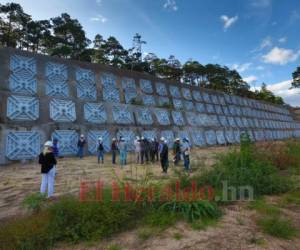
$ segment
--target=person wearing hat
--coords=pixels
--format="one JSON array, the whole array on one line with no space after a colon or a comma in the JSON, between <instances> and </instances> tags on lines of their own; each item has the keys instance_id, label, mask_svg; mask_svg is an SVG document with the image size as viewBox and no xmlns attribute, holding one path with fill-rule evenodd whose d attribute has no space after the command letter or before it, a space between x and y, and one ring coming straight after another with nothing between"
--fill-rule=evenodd
<instances>
[{"instance_id":1,"label":"person wearing hat","mask_svg":"<svg viewBox=\"0 0 300 250\"><path fill-rule=\"evenodd\" d=\"M125 140L122 136L120 139L120 140L118 148L119 148L120 154L120 165L122 166L126 165L127 159L127 145Z\"/></svg>"},{"instance_id":2,"label":"person wearing hat","mask_svg":"<svg viewBox=\"0 0 300 250\"><path fill-rule=\"evenodd\" d=\"M182 151L184 162L184 167L186 171L190 171L190 160L189 155L190 157L190 152L191 148L190 147L189 140L188 138L184 138L183 140Z\"/></svg>"},{"instance_id":3,"label":"person wearing hat","mask_svg":"<svg viewBox=\"0 0 300 250\"><path fill-rule=\"evenodd\" d=\"M112 164L116 164L116 157L118 150L118 146L116 138L114 138L113 137L111 146L112 158Z\"/></svg>"},{"instance_id":4,"label":"person wearing hat","mask_svg":"<svg viewBox=\"0 0 300 250\"><path fill-rule=\"evenodd\" d=\"M179 138L176 138L173 145L173 159L174 165L177 165L180 160L181 155L180 140Z\"/></svg>"},{"instance_id":5,"label":"person wearing hat","mask_svg":"<svg viewBox=\"0 0 300 250\"><path fill-rule=\"evenodd\" d=\"M161 172L166 173L167 173L168 167L168 149L167 142L164 137L161 137L160 155L160 159L161 165L163 171Z\"/></svg>"},{"instance_id":6,"label":"person wearing hat","mask_svg":"<svg viewBox=\"0 0 300 250\"><path fill-rule=\"evenodd\" d=\"M45 194L47 190L47 197L49 198L53 195L54 191L55 171L55 167L57 163L56 159L53 152L53 145L52 141L47 141L44 145L44 147L43 152L40 153L39 158L39 163L41 166L42 181L41 183L40 192L44 194Z\"/></svg>"},{"instance_id":7,"label":"person wearing hat","mask_svg":"<svg viewBox=\"0 0 300 250\"><path fill-rule=\"evenodd\" d=\"M140 139L138 135L134 141L135 153L136 159L136 163L139 164L141 160L141 147L140 142L141 144Z\"/></svg>"},{"instance_id":8,"label":"person wearing hat","mask_svg":"<svg viewBox=\"0 0 300 250\"><path fill-rule=\"evenodd\" d=\"M101 160L102 165L104 162L104 148L103 141L102 137L99 137L98 140L97 148L98 156L98 165L100 162L100 158Z\"/></svg>"},{"instance_id":9,"label":"person wearing hat","mask_svg":"<svg viewBox=\"0 0 300 250\"><path fill-rule=\"evenodd\" d=\"M81 134L80 139L79 139L77 144L78 150L77 155L81 160L83 157L83 155L84 147L86 143L86 141L83 134Z\"/></svg>"}]
</instances>

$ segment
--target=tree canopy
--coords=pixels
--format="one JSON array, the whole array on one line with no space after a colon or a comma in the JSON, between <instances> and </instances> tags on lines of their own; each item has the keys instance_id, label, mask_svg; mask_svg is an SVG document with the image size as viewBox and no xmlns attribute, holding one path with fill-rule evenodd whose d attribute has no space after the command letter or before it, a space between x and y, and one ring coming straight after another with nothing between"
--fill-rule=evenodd
<instances>
[{"instance_id":1,"label":"tree canopy","mask_svg":"<svg viewBox=\"0 0 300 250\"><path fill-rule=\"evenodd\" d=\"M96 34L92 42L88 39L82 26L78 20L73 18L68 13L62 13L60 16L54 17L49 20L32 20L31 16L23 11L21 5L14 3L8 3L4 5L0 3L0 47L11 47L58 57L115 66L114 67L120 68L148 73L157 77L206 88L222 91L229 94L233 94L265 101L278 104L284 104L282 98L276 96L263 85L260 91L251 92L249 84L245 82L238 72L227 67L216 64L208 64L204 65L195 60L191 59L182 64L173 54L166 58L159 58L155 53L149 53L143 57L142 50L142 45L146 43L142 38L140 34L136 33L133 38L133 47L126 49L122 45L115 37L111 36L105 40L101 34ZM300 67L293 74L293 87L300 87Z\"/></svg>"}]
</instances>

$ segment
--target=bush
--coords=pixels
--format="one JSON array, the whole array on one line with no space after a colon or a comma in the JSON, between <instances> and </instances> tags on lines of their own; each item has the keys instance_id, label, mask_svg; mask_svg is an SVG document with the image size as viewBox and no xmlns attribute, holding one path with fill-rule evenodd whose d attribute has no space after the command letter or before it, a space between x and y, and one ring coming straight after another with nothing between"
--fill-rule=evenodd
<instances>
[{"instance_id":1,"label":"bush","mask_svg":"<svg viewBox=\"0 0 300 250\"><path fill-rule=\"evenodd\" d=\"M41 212L36 214L25 217L10 220L5 223L0 223L0 249L12 250L17 249L27 250L38 249L48 249L52 246L54 242L51 236L48 232L48 227L51 220L50 214L46 212Z\"/></svg>"},{"instance_id":2,"label":"bush","mask_svg":"<svg viewBox=\"0 0 300 250\"><path fill-rule=\"evenodd\" d=\"M162 209L169 212L177 213L182 216L188 221L190 222L194 222L195 220L209 218L218 218L221 216L221 212L216 205L210 202L205 200L187 201L177 201L175 200L171 202L167 202L161 206L161 210Z\"/></svg>"},{"instance_id":3,"label":"bush","mask_svg":"<svg viewBox=\"0 0 300 250\"><path fill-rule=\"evenodd\" d=\"M279 175L278 169L269 160L265 160L257 155L254 145L245 140L241 145L240 151L234 150L228 153L218 155L217 161L213 169L198 178L198 185L208 184L213 186L217 190L222 189L222 181L227 181L228 186L233 186L237 188L244 186L251 186L254 191L254 196L258 196L266 194L273 194L285 192L290 189L290 178Z\"/></svg>"},{"instance_id":4,"label":"bush","mask_svg":"<svg viewBox=\"0 0 300 250\"><path fill-rule=\"evenodd\" d=\"M264 232L275 237L286 239L289 239L297 235L297 231L296 227L293 226L292 221L276 216L271 217L263 218L258 221L258 225L261 227Z\"/></svg>"},{"instance_id":5,"label":"bush","mask_svg":"<svg viewBox=\"0 0 300 250\"><path fill-rule=\"evenodd\" d=\"M45 203L47 200L46 196L45 194L37 193L33 193L35 194L31 194L27 196L26 196L22 203L23 207L24 207L31 211L36 212L40 211L45 205Z\"/></svg>"}]
</instances>

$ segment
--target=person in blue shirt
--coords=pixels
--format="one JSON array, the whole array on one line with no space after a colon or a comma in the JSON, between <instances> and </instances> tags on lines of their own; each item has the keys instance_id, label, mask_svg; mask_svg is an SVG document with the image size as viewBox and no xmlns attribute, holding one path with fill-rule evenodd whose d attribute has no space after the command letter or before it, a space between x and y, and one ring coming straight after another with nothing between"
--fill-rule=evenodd
<instances>
[{"instance_id":1,"label":"person in blue shirt","mask_svg":"<svg viewBox=\"0 0 300 250\"><path fill-rule=\"evenodd\" d=\"M98 156L98 164L100 163L100 159L102 164L104 163L104 148L103 141L102 137L99 137L98 140L97 148Z\"/></svg>"}]
</instances>

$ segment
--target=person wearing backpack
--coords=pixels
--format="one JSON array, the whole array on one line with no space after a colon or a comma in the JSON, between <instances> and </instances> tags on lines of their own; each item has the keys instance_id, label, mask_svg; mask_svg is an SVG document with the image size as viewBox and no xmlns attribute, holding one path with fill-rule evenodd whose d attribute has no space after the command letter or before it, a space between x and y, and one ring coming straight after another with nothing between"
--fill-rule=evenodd
<instances>
[{"instance_id":1,"label":"person wearing backpack","mask_svg":"<svg viewBox=\"0 0 300 250\"><path fill-rule=\"evenodd\" d=\"M103 140L100 136L98 139L97 151L98 153L98 165L100 162L100 158L101 160L102 165L104 162L104 149Z\"/></svg>"},{"instance_id":2,"label":"person wearing backpack","mask_svg":"<svg viewBox=\"0 0 300 250\"><path fill-rule=\"evenodd\" d=\"M160 149L160 159L162 170L163 173L167 174L169 162L168 159L168 147L166 139L163 137L159 140L161 140Z\"/></svg>"},{"instance_id":3,"label":"person wearing backpack","mask_svg":"<svg viewBox=\"0 0 300 250\"><path fill-rule=\"evenodd\" d=\"M42 179L40 190L41 194L45 194L47 190L47 197L49 198L53 195L54 191L55 174L56 170L55 167L57 163L56 159L53 152L53 145L52 141L47 141L44 145L44 147L43 152L40 153L39 158L39 164L41 165L41 169Z\"/></svg>"}]
</instances>

